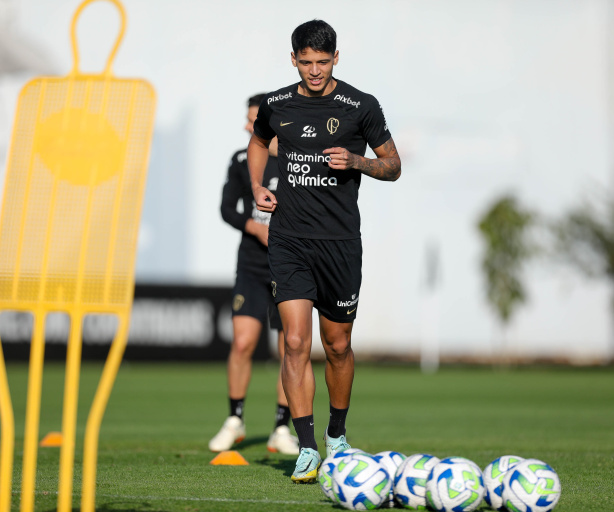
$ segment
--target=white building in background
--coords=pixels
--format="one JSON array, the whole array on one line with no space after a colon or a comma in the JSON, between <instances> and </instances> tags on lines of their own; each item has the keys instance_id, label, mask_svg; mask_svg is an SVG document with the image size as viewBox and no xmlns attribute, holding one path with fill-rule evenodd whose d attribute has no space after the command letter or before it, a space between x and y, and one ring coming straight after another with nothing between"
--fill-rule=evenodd
<instances>
[{"instance_id":1,"label":"white building in background","mask_svg":"<svg viewBox=\"0 0 614 512\"><path fill-rule=\"evenodd\" d=\"M174 183L155 157L149 187L157 193L160 210L186 209L172 221L173 233L184 242L165 245L165 217L148 210L137 273L162 280L181 279L191 283L232 284L239 235L223 223L219 214L220 195L230 154L248 143L243 127L246 98L256 92L274 89L298 80L290 61L290 34L294 27L307 19L323 18L338 32L340 59L335 75L380 99L404 163L401 180L387 184L364 178L360 196L364 253L363 285L354 340L357 352L418 356L426 332L435 337L442 358L494 356L495 321L485 301L480 266L481 246L475 223L488 204L503 192L514 192L526 206L555 217L588 196L592 187L609 185L612 163L612 1L606 0L561 1L539 0L328 1L314 0L300 9L289 9L285 0L218 2L208 0L124 0L129 18L128 31L115 65L116 75L145 77L154 84L160 96L156 132L180 134L186 140L172 144L183 151L176 156L185 172L185 184ZM610 331L611 291L606 283L590 282L546 265L536 265L526 273L531 302L519 311L510 331L510 356L557 358L579 361L610 360L614 354ZM72 66L68 27L79 0L15 0L16 28L53 55L61 75ZM84 69L101 70L117 31L117 17L111 5L100 1L84 12L78 31ZM425 248L432 240L438 246L438 261L443 276L436 289L436 300L424 290ZM153 238L167 250L163 258L146 248ZM424 323L425 305L437 325ZM185 131L181 130L186 110L192 117ZM165 162L174 160L167 147Z\"/></svg>"}]
</instances>

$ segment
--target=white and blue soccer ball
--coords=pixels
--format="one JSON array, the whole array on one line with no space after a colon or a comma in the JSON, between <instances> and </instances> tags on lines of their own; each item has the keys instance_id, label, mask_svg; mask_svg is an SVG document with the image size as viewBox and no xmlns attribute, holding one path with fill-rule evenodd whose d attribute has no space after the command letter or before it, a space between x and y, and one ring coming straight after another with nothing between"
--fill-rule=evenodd
<instances>
[{"instance_id":1,"label":"white and blue soccer ball","mask_svg":"<svg viewBox=\"0 0 614 512\"><path fill-rule=\"evenodd\" d=\"M426 497L426 482L431 471L440 460L439 458L428 454L413 454L406 458L398 468L394 479L393 490L396 502L405 508L416 510L426 510L427 506Z\"/></svg>"},{"instance_id":2,"label":"white and blue soccer ball","mask_svg":"<svg viewBox=\"0 0 614 512\"><path fill-rule=\"evenodd\" d=\"M332 474L337 464L342 458L355 453L364 453L363 451L355 448L349 448L351 449L336 453L326 458L321 465L318 474L318 481L321 488L325 495L332 501L337 502L333 492Z\"/></svg>"},{"instance_id":3,"label":"white and blue soccer ball","mask_svg":"<svg viewBox=\"0 0 614 512\"><path fill-rule=\"evenodd\" d=\"M535 459L526 459L507 472L503 480L503 488L502 495L503 505L511 512L548 512L554 509L560 497L561 491L561 486L559 478L553 468L543 461Z\"/></svg>"},{"instance_id":4,"label":"white and blue soccer ball","mask_svg":"<svg viewBox=\"0 0 614 512\"><path fill-rule=\"evenodd\" d=\"M468 459L459 457L451 457L442 460L434 466L429 475L426 486L427 505L439 512L470 512L478 508L485 495L485 490L482 473L478 465Z\"/></svg>"},{"instance_id":5,"label":"white and blue soccer ball","mask_svg":"<svg viewBox=\"0 0 614 512\"><path fill-rule=\"evenodd\" d=\"M486 491L485 500L490 507L495 510L505 510L502 497L503 485L503 480L508 471L524 460L524 458L513 455L505 455L494 460L483 470L483 478Z\"/></svg>"},{"instance_id":6,"label":"white and blue soccer ball","mask_svg":"<svg viewBox=\"0 0 614 512\"><path fill-rule=\"evenodd\" d=\"M373 458L382 464L388 473L392 481L392 483L389 494L388 499L384 501L381 506L383 508L393 508L395 504L393 491L394 477L398 468L407 457L403 454L395 451L383 451L374 455Z\"/></svg>"},{"instance_id":7,"label":"white and blue soccer ball","mask_svg":"<svg viewBox=\"0 0 614 512\"><path fill-rule=\"evenodd\" d=\"M345 457L341 457L332 473L333 492L337 502L346 509L355 510L370 510L378 508L388 497L392 483L392 479L384 467L370 455L363 453L354 453Z\"/></svg>"}]
</instances>

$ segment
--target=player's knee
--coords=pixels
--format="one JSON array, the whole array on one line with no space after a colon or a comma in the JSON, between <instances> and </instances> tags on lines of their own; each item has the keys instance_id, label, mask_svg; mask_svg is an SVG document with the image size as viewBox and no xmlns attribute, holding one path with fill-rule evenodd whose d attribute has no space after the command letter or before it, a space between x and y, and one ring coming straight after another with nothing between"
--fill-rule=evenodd
<instances>
[{"instance_id":1,"label":"player's knee","mask_svg":"<svg viewBox=\"0 0 614 512\"><path fill-rule=\"evenodd\" d=\"M326 354L329 359L333 358L336 359L344 359L349 356L352 352L350 338L344 335L327 340L326 339L324 346Z\"/></svg>"},{"instance_id":2,"label":"player's knee","mask_svg":"<svg viewBox=\"0 0 614 512\"><path fill-rule=\"evenodd\" d=\"M308 350L308 343L303 336L298 333L287 333L285 337L285 355L288 357L297 357L305 354Z\"/></svg>"},{"instance_id":3,"label":"player's knee","mask_svg":"<svg viewBox=\"0 0 614 512\"><path fill-rule=\"evenodd\" d=\"M255 350L258 339L255 343L250 337L243 337L239 336L234 338L231 349L235 356L245 358L250 358Z\"/></svg>"}]
</instances>

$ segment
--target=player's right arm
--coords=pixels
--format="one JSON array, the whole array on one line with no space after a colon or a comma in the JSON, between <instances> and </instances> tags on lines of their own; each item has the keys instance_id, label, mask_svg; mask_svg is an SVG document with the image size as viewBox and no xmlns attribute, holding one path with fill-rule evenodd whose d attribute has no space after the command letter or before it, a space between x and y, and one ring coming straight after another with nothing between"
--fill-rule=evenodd
<instances>
[{"instance_id":1,"label":"player's right arm","mask_svg":"<svg viewBox=\"0 0 614 512\"><path fill-rule=\"evenodd\" d=\"M265 168L269 157L269 147L270 141L259 137L253 134L250 140L247 151L247 159L251 182L252 190L258 210L266 212L273 212L277 205L277 201L273 193L263 186L263 180Z\"/></svg>"}]
</instances>

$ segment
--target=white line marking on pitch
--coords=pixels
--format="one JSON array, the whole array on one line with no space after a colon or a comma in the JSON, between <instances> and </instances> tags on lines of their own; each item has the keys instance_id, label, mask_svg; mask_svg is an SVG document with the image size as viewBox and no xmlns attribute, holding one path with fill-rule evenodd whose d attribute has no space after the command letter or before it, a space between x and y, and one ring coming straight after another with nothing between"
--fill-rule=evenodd
<instances>
[{"instance_id":1,"label":"white line marking on pitch","mask_svg":"<svg viewBox=\"0 0 614 512\"><path fill-rule=\"evenodd\" d=\"M124 499L129 500L152 500L183 501L206 502L219 502L242 503L254 503L292 505L313 505L330 506L330 502L294 501L273 500L263 499L240 499L224 498L202 497L171 497L149 496L137 496L119 495L101 494L97 493L96 498ZM52 492L37 491L35 495L58 495L58 491ZM72 496L79 496L75 494Z\"/></svg>"}]
</instances>

